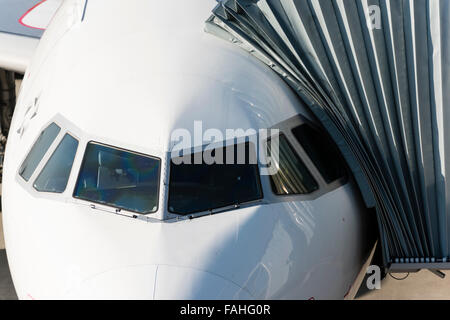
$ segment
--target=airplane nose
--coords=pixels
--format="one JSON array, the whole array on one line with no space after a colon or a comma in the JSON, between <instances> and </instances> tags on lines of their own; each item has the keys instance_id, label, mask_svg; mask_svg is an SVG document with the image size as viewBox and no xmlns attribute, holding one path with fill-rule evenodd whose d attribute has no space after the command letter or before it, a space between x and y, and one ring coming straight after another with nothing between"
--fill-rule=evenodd
<instances>
[{"instance_id":1,"label":"airplane nose","mask_svg":"<svg viewBox=\"0 0 450 320\"><path fill-rule=\"evenodd\" d=\"M98 273L83 279L77 276L77 272L69 272L66 281L66 288L69 288L63 296L64 299L111 300L149 300L153 299L157 269L157 265L140 265L136 266L129 266L116 268Z\"/></svg>"},{"instance_id":2,"label":"airplane nose","mask_svg":"<svg viewBox=\"0 0 450 320\"><path fill-rule=\"evenodd\" d=\"M185 267L164 265L145 265L141 266L132 266L113 269L87 278L81 281L74 276L68 277L68 281L70 289L64 296L65 299L101 299L110 300L143 299L147 300L156 299L184 299L188 300L207 299L254 299L249 293L236 284L218 275L209 272Z\"/></svg>"},{"instance_id":3,"label":"airplane nose","mask_svg":"<svg viewBox=\"0 0 450 320\"><path fill-rule=\"evenodd\" d=\"M204 300L227 299L241 299L246 300L254 298L249 293L238 285L216 274L191 268L177 266L159 265L157 267L154 299L159 299L163 300L167 299L186 300Z\"/></svg>"}]
</instances>

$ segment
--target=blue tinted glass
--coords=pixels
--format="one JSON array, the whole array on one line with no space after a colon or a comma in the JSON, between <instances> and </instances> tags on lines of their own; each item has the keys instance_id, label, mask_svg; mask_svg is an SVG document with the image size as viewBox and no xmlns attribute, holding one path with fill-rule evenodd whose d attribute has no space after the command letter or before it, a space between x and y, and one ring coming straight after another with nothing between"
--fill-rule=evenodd
<instances>
[{"instance_id":1,"label":"blue tinted glass","mask_svg":"<svg viewBox=\"0 0 450 320\"><path fill-rule=\"evenodd\" d=\"M36 190L40 191L61 193L65 190L70 174L78 145L78 141L68 134L66 134L47 163L37 179L36 180L34 186Z\"/></svg>"},{"instance_id":2,"label":"blue tinted glass","mask_svg":"<svg viewBox=\"0 0 450 320\"><path fill-rule=\"evenodd\" d=\"M34 172L36 168L51 145L60 131L60 127L53 123L52 123L42 132L25 159L21 166L19 170L19 174L27 181L28 181Z\"/></svg>"},{"instance_id":3,"label":"blue tinted glass","mask_svg":"<svg viewBox=\"0 0 450 320\"><path fill-rule=\"evenodd\" d=\"M158 159L90 142L87 146L86 151L74 193L74 197L94 202L100 203L127 210L144 214L157 211L158 201L160 160Z\"/></svg>"}]
</instances>

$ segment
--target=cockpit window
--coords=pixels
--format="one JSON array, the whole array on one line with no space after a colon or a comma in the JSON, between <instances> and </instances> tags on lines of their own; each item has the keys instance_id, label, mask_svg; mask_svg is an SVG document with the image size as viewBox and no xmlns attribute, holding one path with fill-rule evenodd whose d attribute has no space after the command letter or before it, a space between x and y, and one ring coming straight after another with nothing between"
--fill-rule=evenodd
<instances>
[{"instance_id":1,"label":"cockpit window","mask_svg":"<svg viewBox=\"0 0 450 320\"><path fill-rule=\"evenodd\" d=\"M87 146L82 165L74 192L74 197L119 208L143 214L156 212L158 207L159 180L160 170L160 159L100 144L91 141Z\"/></svg>"},{"instance_id":2,"label":"cockpit window","mask_svg":"<svg viewBox=\"0 0 450 320\"><path fill-rule=\"evenodd\" d=\"M62 193L66 188L77 149L78 145L78 141L69 134L66 134L39 175L34 184L35 189L42 192L47 192Z\"/></svg>"},{"instance_id":3,"label":"cockpit window","mask_svg":"<svg viewBox=\"0 0 450 320\"><path fill-rule=\"evenodd\" d=\"M273 192L277 195L289 195L308 194L313 192L319 188L317 183L303 162L292 147L286 137L282 133L279 136L279 156L278 163L275 163L278 169L277 173L273 175L270 175L271 184ZM269 155L271 155L272 141L268 139L267 144L267 150ZM276 158L274 157L270 160L276 162Z\"/></svg>"},{"instance_id":4,"label":"cockpit window","mask_svg":"<svg viewBox=\"0 0 450 320\"><path fill-rule=\"evenodd\" d=\"M336 146L329 136L307 124L303 124L293 129L292 132L295 137L319 171L327 183L330 183L346 175L346 167L342 158Z\"/></svg>"},{"instance_id":5,"label":"cockpit window","mask_svg":"<svg viewBox=\"0 0 450 320\"><path fill-rule=\"evenodd\" d=\"M191 154L189 163L180 163L182 158L173 158L170 167L169 202L169 212L183 215L211 210L261 199L262 193L258 169L256 162L256 153L254 143L247 143L218 148L213 151L207 151ZM207 164L204 160L197 164L195 159L204 159L205 152L209 152L217 160L212 164ZM227 153L234 155L227 158ZM245 152L245 161L242 156ZM229 153L232 148L234 153Z\"/></svg>"},{"instance_id":6,"label":"cockpit window","mask_svg":"<svg viewBox=\"0 0 450 320\"><path fill-rule=\"evenodd\" d=\"M61 129L59 126L52 122L47 128L42 131L40 135L25 159L22 164L19 170L19 175L27 182L33 174L38 165L59 133Z\"/></svg>"}]
</instances>

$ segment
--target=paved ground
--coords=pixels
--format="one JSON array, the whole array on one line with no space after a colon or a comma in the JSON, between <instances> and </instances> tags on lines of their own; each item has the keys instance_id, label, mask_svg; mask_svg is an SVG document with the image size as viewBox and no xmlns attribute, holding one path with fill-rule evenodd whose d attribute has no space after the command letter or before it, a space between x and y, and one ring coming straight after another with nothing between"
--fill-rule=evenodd
<instances>
[{"instance_id":1,"label":"paved ground","mask_svg":"<svg viewBox=\"0 0 450 320\"><path fill-rule=\"evenodd\" d=\"M396 280L388 275L385 280L382 281L380 290L375 290L361 294L357 299L366 300L396 300L400 299L415 300L450 300L450 271L444 271L447 275L443 280L427 270L423 270L417 273L412 273L404 280ZM397 278L402 278L406 276L406 274L392 274ZM364 289L359 292L362 293Z\"/></svg>"}]
</instances>

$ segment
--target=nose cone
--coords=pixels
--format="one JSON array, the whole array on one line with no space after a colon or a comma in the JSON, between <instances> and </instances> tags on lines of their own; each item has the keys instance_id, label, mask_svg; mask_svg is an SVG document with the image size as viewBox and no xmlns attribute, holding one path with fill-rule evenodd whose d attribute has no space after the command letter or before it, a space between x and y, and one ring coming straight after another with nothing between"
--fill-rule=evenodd
<instances>
[{"instance_id":1,"label":"nose cone","mask_svg":"<svg viewBox=\"0 0 450 320\"><path fill-rule=\"evenodd\" d=\"M68 278L68 285L69 290L64 295L65 299L79 299L120 300L146 300L153 299L157 269L157 265L143 265L141 266L131 266L114 269L95 275L93 275L85 279L80 279L74 271Z\"/></svg>"},{"instance_id":2,"label":"nose cone","mask_svg":"<svg viewBox=\"0 0 450 320\"><path fill-rule=\"evenodd\" d=\"M156 286L154 299L168 299L191 300L236 299L253 299L249 293L234 283L216 274L194 269L175 266L159 265L157 268Z\"/></svg>"},{"instance_id":3,"label":"nose cone","mask_svg":"<svg viewBox=\"0 0 450 320\"><path fill-rule=\"evenodd\" d=\"M67 299L111 299L115 300L130 299L184 299L188 300L207 299L252 299L251 295L239 286L220 276L209 272L194 269L175 266L161 265L147 265L143 266L134 266L115 269L90 277L81 281L75 275L69 280L71 289L63 297Z\"/></svg>"}]
</instances>

